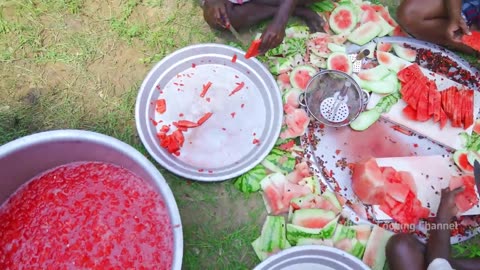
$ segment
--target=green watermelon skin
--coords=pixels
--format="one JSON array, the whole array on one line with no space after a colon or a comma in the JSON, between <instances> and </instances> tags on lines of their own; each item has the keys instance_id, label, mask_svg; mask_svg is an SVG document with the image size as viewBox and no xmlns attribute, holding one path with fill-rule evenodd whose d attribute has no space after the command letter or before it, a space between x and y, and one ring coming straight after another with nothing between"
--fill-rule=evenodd
<instances>
[{"instance_id":1,"label":"green watermelon skin","mask_svg":"<svg viewBox=\"0 0 480 270\"><path fill-rule=\"evenodd\" d=\"M385 248L387 243L390 238L394 233L386 230L378 226L374 226L371 233L365 249L362 261L368 266L372 268L372 270L383 270L386 260Z\"/></svg>"}]
</instances>

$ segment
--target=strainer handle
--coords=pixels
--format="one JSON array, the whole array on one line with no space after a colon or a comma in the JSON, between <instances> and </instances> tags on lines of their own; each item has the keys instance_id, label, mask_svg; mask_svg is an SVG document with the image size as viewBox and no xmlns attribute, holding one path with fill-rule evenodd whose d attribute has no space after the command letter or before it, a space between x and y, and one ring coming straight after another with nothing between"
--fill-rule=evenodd
<instances>
[{"instance_id":1,"label":"strainer handle","mask_svg":"<svg viewBox=\"0 0 480 270\"><path fill-rule=\"evenodd\" d=\"M305 92L304 92L300 93L300 94L298 98L298 101L300 105L300 106L304 107L308 106L306 105L305 96Z\"/></svg>"},{"instance_id":2,"label":"strainer handle","mask_svg":"<svg viewBox=\"0 0 480 270\"><path fill-rule=\"evenodd\" d=\"M363 106L364 107L366 107L369 101L370 97L370 93L366 91L363 88L362 90Z\"/></svg>"}]
</instances>

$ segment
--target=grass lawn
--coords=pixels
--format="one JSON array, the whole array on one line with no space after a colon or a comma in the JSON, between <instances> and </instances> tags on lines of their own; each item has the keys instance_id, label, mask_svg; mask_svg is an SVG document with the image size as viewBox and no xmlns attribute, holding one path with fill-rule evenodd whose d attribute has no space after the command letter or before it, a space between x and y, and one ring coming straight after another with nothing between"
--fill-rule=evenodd
<instances>
[{"instance_id":1,"label":"grass lawn","mask_svg":"<svg viewBox=\"0 0 480 270\"><path fill-rule=\"evenodd\" d=\"M194 43L213 42L226 43L232 37L214 32L204 22L198 0L4 0L0 3L0 145L19 137L36 132L46 130L70 128L91 130L115 137L130 144L147 155L136 134L133 110L138 87L152 66L163 57L177 49ZM259 194L246 197L233 189L231 182L215 184L201 184L182 179L158 167L169 183L175 195L182 217L185 238L184 269L250 269L259 262L249 244L259 235L266 212ZM456 247L457 251L480 256L475 240ZM388 0L390 5L393 12L395 4Z\"/></svg>"}]
</instances>

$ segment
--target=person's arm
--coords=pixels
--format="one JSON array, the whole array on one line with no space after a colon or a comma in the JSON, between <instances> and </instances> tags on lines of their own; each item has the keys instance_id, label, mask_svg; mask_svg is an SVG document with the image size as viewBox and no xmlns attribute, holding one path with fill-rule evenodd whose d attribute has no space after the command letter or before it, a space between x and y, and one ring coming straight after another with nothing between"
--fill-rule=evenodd
<instances>
[{"instance_id":1,"label":"person's arm","mask_svg":"<svg viewBox=\"0 0 480 270\"><path fill-rule=\"evenodd\" d=\"M445 5L448 11L449 17L449 24L447 28L447 35L451 40L459 42L462 34L470 35L470 31L465 21L462 16L462 0L445 0Z\"/></svg>"},{"instance_id":2,"label":"person's arm","mask_svg":"<svg viewBox=\"0 0 480 270\"><path fill-rule=\"evenodd\" d=\"M221 28L227 28L230 24L230 23L226 10L226 8L224 0L205 0L204 7L204 11L206 15L206 17L211 17L216 25Z\"/></svg>"},{"instance_id":3,"label":"person's arm","mask_svg":"<svg viewBox=\"0 0 480 270\"><path fill-rule=\"evenodd\" d=\"M432 223L429 230L429 239L427 245L426 259L428 265L436 258L442 258L450 261L450 237L451 233L452 219L456 214L458 210L457 210L455 202L455 196L465 188L461 187L451 191L447 188L442 190L441 199L434 225Z\"/></svg>"},{"instance_id":4,"label":"person's arm","mask_svg":"<svg viewBox=\"0 0 480 270\"><path fill-rule=\"evenodd\" d=\"M478 270L480 267L480 258L474 258L472 259L455 259L449 260L450 263L453 268L457 270Z\"/></svg>"},{"instance_id":5,"label":"person's arm","mask_svg":"<svg viewBox=\"0 0 480 270\"><path fill-rule=\"evenodd\" d=\"M278 10L272 21L268 26L263 33L261 37L262 43L260 47L260 52L264 53L270 49L275 47L279 45L283 40L285 36L285 30L289 19L296 7L298 0L284 0L278 8Z\"/></svg>"}]
</instances>

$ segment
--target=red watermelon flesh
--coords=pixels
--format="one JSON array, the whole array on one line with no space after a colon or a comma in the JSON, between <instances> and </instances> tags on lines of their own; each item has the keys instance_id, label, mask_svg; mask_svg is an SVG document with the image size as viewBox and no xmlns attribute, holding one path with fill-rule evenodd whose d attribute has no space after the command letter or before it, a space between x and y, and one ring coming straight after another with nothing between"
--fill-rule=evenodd
<instances>
[{"instance_id":1,"label":"red watermelon flesh","mask_svg":"<svg viewBox=\"0 0 480 270\"><path fill-rule=\"evenodd\" d=\"M440 110L440 127L442 130L445 126L447 122L448 118L446 114L443 109L442 107Z\"/></svg>"},{"instance_id":2,"label":"red watermelon flesh","mask_svg":"<svg viewBox=\"0 0 480 270\"><path fill-rule=\"evenodd\" d=\"M331 18L335 23L340 30L347 29L352 25L353 21L352 14L349 10L344 9L342 10L341 10L336 14L334 18Z\"/></svg>"},{"instance_id":3,"label":"red watermelon flesh","mask_svg":"<svg viewBox=\"0 0 480 270\"><path fill-rule=\"evenodd\" d=\"M468 90L463 90L466 91L466 97L467 103L466 107L467 109L464 116L463 121L464 125L464 129L466 129L473 125L474 121L474 96L474 91L470 89Z\"/></svg>"},{"instance_id":4,"label":"red watermelon flesh","mask_svg":"<svg viewBox=\"0 0 480 270\"><path fill-rule=\"evenodd\" d=\"M409 35L402 29L400 25L398 25L394 28L393 32L393 36L395 36L408 37Z\"/></svg>"},{"instance_id":5,"label":"red watermelon flesh","mask_svg":"<svg viewBox=\"0 0 480 270\"><path fill-rule=\"evenodd\" d=\"M390 183L386 182L385 187L386 191L389 196L398 202L403 203L404 203L410 191L410 190L409 186L399 183Z\"/></svg>"},{"instance_id":6,"label":"red watermelon flesh","mask_svg":"<svg viewBox=\"0 0 480 270\"><path fill-rule=\"evenodd\" d=\"M392 26L395 27L399 25L394 21L389 12L388 9L383 6L379 5L372 5L372 8L379 13L380 16Z\"/></svg>"},{"instance_id":7,"label":"red watermelon flesh","mask_svg":"<svg viewBox=\"0 0 480 270\"><path fill-rule=\"evenodd\" d=\"M441 93L437 91L435 92L434 107L434 122L439 122L441 118Z\"/></svg>"},{"instance_id":8,"label":"red watermelon flesh","mask_svg":"<svg viewBox=\"0 0 480 270\"><path fill-rule=\"evenodd\" d=\"M426 84L423 88L420 94L420 97L418 101L417 108L417 121L419 121L423 122L429 120L430 116L428 113L428 103L429 97L428 99L430 84Z\"/></svg>"},{"instance_id":9,"label":"red watermelon flesh","mask_svg":"<svg viewBox=\"0 0 480 270\"><path fill-rule=\"evenodd\" d=\"M398 77L399 80L404 83L409 81L415 78L423 77L424 76L418 64L414 64L404 68L397 73Z\"/></svg>"},{"instance_id":10,"label":"red watermelon flesh","mask_svg":"<svg viewBox=\"0 0 480 270\"><path fill-rule=\"evenodd\" d=\"M296 198L301 197L307 195L311 193L311 191L309 187L290 183L291 182L286 182L284 186L283 197L283 205L288 206L293 198Z\"/></svg>"},{"instance_id":11,"label":"red watermelon flesh","mask_svg":"<svg viewBox=\"0 0 480 270\"><path fill-rule=\"evenodd\" d=\"M371 158L371 159L356 164L353 170L352 181L352 188L354 192L364 204L380 204L383 200L385 194L384 185L384 178L380 169L375 159Z\"/></svg>"},{"instance_id":12,"label":"red watermelon flesh","mask_svg":"<svg viewBox=\"0 0 480 270\"><path fill-rule=\"evenodd\" d=\"M305 70L300 70L296 72L294 79L300 89L305 90L307 87L309 80L310 82L311 77L309 72Z\"/></svg>"},{"instance_id":13,"label":"red watermelon flesh","mask_svg":"<svg viewBox=\"0 0 480 270\"><path fill-rule=\"evenodd\" d=\"M391 182L395 180L396 178L396 170L392 167L380 167L380 169L385 179L385 181Z\"/></svg>"},{"instance_id":14,"label":"red watermelon flesh","mask_svg":"<svg viewBox=\"0 0 480 270\"><path fill-rule=\"evenodd\" d=\"M458 92L460 91L454 91L452 94L453 98L453 102L452 115L453 119L452 122L452 126L455 127L460 127L459 121L461 118L461 109L462 111L461 104L461 93Z\"/></svg>"},{"instance_id":15,"label":"red watermelon flesh","mask_svg":"<svg viewBox=\"0 0 480 270\"><path fill-rule=\"evenodd\" d=\"M377 47L377 51L389 52L392 48L394 46L390 43L382 42L378 42Z\"/></svg>"},{"instance_id":16,"label":"red watermelon flesh","mask_svg":"<svg viewBox=\"0 0 480 270\"><path fill-rule=\"evenodd\" d=\"M480 134L480 119L476 121L475 122L473 129L473 133L474 132L478 134Z\"/></svg>"},{"instance_id":17,"label":"red watermelon flesh","mask_svg":"<svg viewBox=\"0 0 480 270\"><path fill-rule=\"evenodd\" d=\"M293 172L289 173L286 177L287 180L292 183L297 184L305 178L308 177L312 176L312 174L308 165L307 162L303 161L297 164L296 164Z\"/></svg>"},{"instance_id":18,"label":"red watermelon flesh","mask_svg":"<svg viewBox=\"0 0 480 270\"><path fill-rule=\"evenodd\" d=\"M436 102L435 102L437 90L436 84L434 83L432 84L431 84L429 88L428 107L428 114L429 116L433 116L435 108Z\"/></svg>"},{"instance_id":19,"label":"red watermelon flesh","mask_svg":"<svg viewBox=\"0 0 480 270\"><path fill-rule=\"evenodd\" d=\"M379 23L381 20L381 18L376 12L370 5L362 5L361 8L363 11L363 13L360 22L362 24L364 24L368 22L372 22Z\"/></svg>"},{"instance_id":20,"label":"red watermelon flesh","mask_svg":"<svg viewBox=\"0 0 480 270\"><path fill-rule=\"evenodd\" d=\"M459 187L464 186L465 190L458 194L457 193L455 201L460 214L467 211L474 206L478 204L479 200L477 195L475 191L475 180L473 176L469 175L462 176L452 176L449 186L450 190L452 190Z\"/></svg>"},{"instance_id":21,"label":"red watermelon flesh","mask_svg":"<svg viewBox=\"0 0 480 270\"><path fill-rule=\"evenodd\" d=\"M412 97L414 93L414 86L416 86L416 79L412 79L406 83L404 83L401 89L402 97L408 104L409 102Z\"/></svg>"},{"instance_id":22,"label":"red watermelon flesh","mask_svg":"<svg viewBox=\"0 0 480 270\"><path fill-rule=\"evenodd\" d=\"M284 205L283 202L283 190L278 188L274 185L270 185L263 189L263 196L266 203L270 209L269 213L276 215L284 213L288 211L288 205Z\"/></svg>"},{"instance_id":23,"label":"red watermelon flesh","mask_svg":"<svg viewBox=\"0 0 480 270\"><path fill-rule=\"evenodd\" d=\"M462 42L466 45L476 50L476 51L480 51L480 32L478 31L471 31L471 35L463 35L462 38Z\"/></svg>"},{"instance_id":24,"label":"red watermelon flesh","mask_svg":"<svg viewBox=\"0 0 480 270\"><path fill-rule=\"evenodd\" d=\"M410 191L416 195L417 191L415 182L411 173L404 171L398 171L396 177L398 178L396 179L401 179L401 183L402 183L409 187Z\"/></svg>"},{"instance_id":25,"label":"red watermelon flesh","mask_svg":"<svg viewBox=\"0 0 480 270\"><path fill-rule=\"evenodd\" d=\"M402 111L405 116L409 119L414 121L418 120L416 119L417 115L417 111L414 109L409 105L407 105Z\"/></svg>"}]
</instances>

